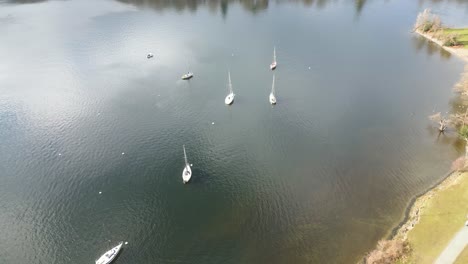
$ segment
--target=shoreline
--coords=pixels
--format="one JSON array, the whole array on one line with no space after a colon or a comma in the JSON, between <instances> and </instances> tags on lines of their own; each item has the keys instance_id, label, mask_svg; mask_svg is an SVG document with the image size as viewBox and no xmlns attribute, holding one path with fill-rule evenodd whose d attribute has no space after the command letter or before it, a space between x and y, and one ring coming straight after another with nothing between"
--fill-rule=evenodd
<instances>
[{"instance_id":1,"label":"shoreline","mask_svg":"<svg viewBox=\"0 0 468 264\"><path fill-rule=\"evenodd\" d=\"M408 245L409 242L408 237L409 232L414 229L416 225L420 222L420 218L424 209L431 199L439 193L452 186L457 184L462 177L466 172L462 171L452 170L447 173L439 180L434 183L420 193L412 197L409 201L404 211L403 216L399 223L390 230L382 239L386 241L399 241ZM420 36L436 44L445 50L454 55L463 61L468 65L468 49L462 46L454 47L450 47L444 46L442 41L434 37L434 34L430 33L424 33L419 30L413 31ZM370 253L378 249L379 241L376 246L363 257L359 264L367 263L367 259ZM407 252L401 255L402 259L407 260L411 257L411 253ZM401 263L407 263L405 261Z\"/></svg>"},{"instance_id":2,"label":"shoreline","mask_svg":"<svg viewBox=\"0 0 468 264\"><path fill-rule=\"evenodd\" d=\"M461 176L463 172L452 170L445 174L440 180L436 182L421 193L416 195L411 199L406 207L403 218L389 233L386 238L387 240L398 239L406 240L408 233L419 221L420 212L427 200L433 197L436 192L449 186ZM441 41L433 37L433 34L428 33L424 33L419 30L415 30L414 32L432 42L440 46L440 47L468 63L468 50L464 48L455 48L444 46Z\"/></svg>"},{"instance_id":3,"label":"shoreline","mask_svg":"<svg viewBox=\"0 0 468 264\"><path fill-rule=\"evenodd\" d=\"M458 57L466 63L468 63L468 50L462 47L450 47L444 46L442 42L434 37L433 34L429 33L424 33L419 30L415 30L414 32L432 42L438 45L443 49Z\"/></svg>"},{"instance_id":4,"label":"shoreline","mask_svg":"<svg viewBox=\"0 0 468 264\"><path fill-rule=\"evenodd\" d=\"M403 217L401 221L396 226L392 228L388 235L384 236L381 240L390 241L398 241L406 243L409 243L408 235L418 224L426 206L437 194L459 183L463 176L466 175L466 171L461 171L453 170L445 174L443 178L437 181L422 192L414 196L409 202L405 209ZM368 263L367 261L368 254L377 248L377 244L371 251L367 252L357 264L364 264ZM411 250L404 253L401 257L402 259L407 260L411 257ZM404 261L403 263L408 263Z\"/></svg>"},{"instance_id":5,"label":"shoreline","mask_svg":"<svg viewBox=\"0 0 468 264\"><path fill-rule=\"evenodd\" d=\"M418 194L411 199L405 210L404 216L402 220L394 227L390 233L387 238L388 240L395 239L402 239L406 240L408 232L412 230L415 225L419 222L419 216L421 215L421 211L424 207L426 202L433 197L435 193L448 187L452 185L463 173L455 170L449 172L440 180L435 183L429 187L424 191L422 193Z\"/></svg>"}]
</instances>

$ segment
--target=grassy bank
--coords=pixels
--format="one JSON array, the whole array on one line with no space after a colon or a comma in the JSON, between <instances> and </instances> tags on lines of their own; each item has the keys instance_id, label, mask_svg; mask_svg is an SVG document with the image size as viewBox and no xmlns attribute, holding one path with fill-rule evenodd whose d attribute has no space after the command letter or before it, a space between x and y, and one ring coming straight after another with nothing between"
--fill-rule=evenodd
<instances>
[{"instance_id":1,"label":"grassy bank","mask_svg":"<svg viewBox=\"0 0 468 264\"><path fill-rule=\"evenodd\" d=\"M463 254L460 254L455 263L456 264L464 264L468 263L468 246L467 246L462 253Z\"/></svg>"},{"instance_id":2,"label":"grassy bank","mask_svg":"<svg viewBox=\"0 0 468 264\"><path fill-rule=\"evenodd\" d=\"M410 246L412 250L409 263L433 263L454 236L464 225L468 211L468 173L458 173L435 189L428 193L425 201L421 206L419 216L419 221L407 235ZM465 257L461 254L460 258Z\"/></svg>"},{"instance_id":3,"label":"grassy bank","mask_svg":"<svg viewBox=\"0 0 468 264\"><path fill-rule=\"evenodd\" d=\"M451 28L445 28L444 30L444 34L446 35L450 34L454 34L457 36L457 40L460 46L462 46L466 49L468 49L468 28L461 28L457 29Z\"/></svg>"},{"instance_id":4,"label":"grassy bank","mask_svg":"<svg viewBox=\"0 0 468 264\"><path fill-rule=\"evenodd\" d=\"M423 32L417 29L415 32L420 35L442 47L442 48L458 57L468 63L468 35L462 35L464 36L457 35L456 40L459 44L455 46L445 46L444 41L445 43L444 36L447 36L451 33L446 33L451 30L456 31L468 32L468 29L449 29L447 28L442 32L433 33L429 32Z\"/></svg>"},{"instance_id":5,"label":"grassy bank","mask_svg":"<svg viewBox=\"0 0 468 264\"><path fill-rule=\"evenodd\" d=\"M462 59L468 62L468 28L452 28L448 27L442 23L440 17L432 13L429 9L425 9L423 12L419 13L414 26L413 30L417 33L431 41L439 45L446 50L453 54L458 56Z\"/></svg>"},{"instance_id":6,"label":"grassy bank","mask_svg":"<svg viewBox=\"0 0 468 264\"><path fill-rule=\"evenodd\" d=\"M418 264L433 263L459 230L464 227L468 211L468 172L454 172L446 180L417 199L412 206L407 221L403 224L395 235L392 240L383 241L379 242L377 249L369 253L364 263L373 263L377 264L384 263L411 264ZM468 263L468 246L457 260L457 263Z\"/></svg>"}]
</instances>

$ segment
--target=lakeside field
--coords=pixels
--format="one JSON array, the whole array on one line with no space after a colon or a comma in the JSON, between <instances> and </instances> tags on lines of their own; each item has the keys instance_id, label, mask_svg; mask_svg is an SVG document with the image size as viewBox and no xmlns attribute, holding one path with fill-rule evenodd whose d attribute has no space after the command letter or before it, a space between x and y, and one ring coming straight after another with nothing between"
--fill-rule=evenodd
<instances>
[{"instance_id":1,"label":"lakeside field","mask_svg":"<svg viewBox=\"0 0 468 264\"><path fill-rule=\"evenodd\" d=\"M444 33L447 34L457 34L457 40L460 44L464 46L464 48L468 48L468 28L457 28L459 29L453 28L446 28L448 29L444 29Z\"/></svg>"},{"instance_id":2,"label":"lakeside field","mask_svg":"<svg viewBox=\"0 0 468 264\"><path fill-rule=\"evenodd\" d=\"M412 251L410 258L409 256L410 263L433 263L455 235L460 229L465 228L464 224L467 219L468 209L468 172L459 173L458 174L455 179L439 187L427 194L430 197L421 208L420 220L408 234L408 238ZM468 250L466 247L464 251L457 260L458 263L468 263Z\"/></svg>"},{"instance_id":3,"label":"lakeside field","mask_svg":"<svg viewBox=\"0 0 468 264\"><path fill-rule=\"evenodd\" d=\"M468 246L466 247L465 247L464 251L460 254L455 263L456 264L464 264L468 263Z\"/></svg>"}]
</instances>

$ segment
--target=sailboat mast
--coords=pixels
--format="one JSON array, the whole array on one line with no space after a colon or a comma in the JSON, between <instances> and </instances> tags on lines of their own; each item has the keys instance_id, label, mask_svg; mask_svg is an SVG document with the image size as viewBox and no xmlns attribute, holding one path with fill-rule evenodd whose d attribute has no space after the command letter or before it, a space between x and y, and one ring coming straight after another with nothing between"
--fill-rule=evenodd
<instances>
[{"instance_id":1,"label":"sailboat mast","mask_svg":"<svg viewBox=\"0 0 468 264\"><path fill-rule=\"evenodd\" d=\"M228 83L229 87L229 92L232 93L232 86L230 74L230 70L228 73L228 79L229 85Z\"/></svg>"},{"instance_id":2,"label":"sailboat mast","mask_svg":"<svg viewBox=\"0 0 468 264\"><path fill-rule=\"evenodd\" d=\"M275 94L275 88L274 90L275 86L275 75L273 75L272 90L271 92L274 96Z\"/></svg>"},{"instance_id":3,"label":"sailboat mast","mask_svg":"<svg viewBox=\"0 0 468 264\"><path fill-rule=\"evenodd\" d=\"M274 56L273 61L276 62L276 51L274 46Z\"/></svg>"},{"instance_id":4,"label":"sailboat mast","mask_svg":"<svg viewBox=\"0 0 468 264\"><path fill-rule=\"evenodd\" d=\"M188 163L185 149L185 145L183 145L184 156L185 164L187 167L188 165Z\"/></svg>"}]
</instances>

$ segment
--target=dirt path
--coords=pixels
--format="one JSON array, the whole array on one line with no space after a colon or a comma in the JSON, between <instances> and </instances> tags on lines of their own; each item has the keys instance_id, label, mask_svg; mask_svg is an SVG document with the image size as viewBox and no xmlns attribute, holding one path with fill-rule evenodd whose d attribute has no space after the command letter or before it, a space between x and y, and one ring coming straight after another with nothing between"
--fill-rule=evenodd
<instances>
[{"instance_id":1,"label":"dirt path","mask_svg":"<svg viewBox=\"0 0 468 264\"><path fill-rule=\"evenodd\" d=\"M454 263L458 256L464 249L467 244L468 246L468 227L464 226L454 237L447 246L444 250L439 256L435 262L435 264L449 264Z\"/></svg>"}]
</instances>

